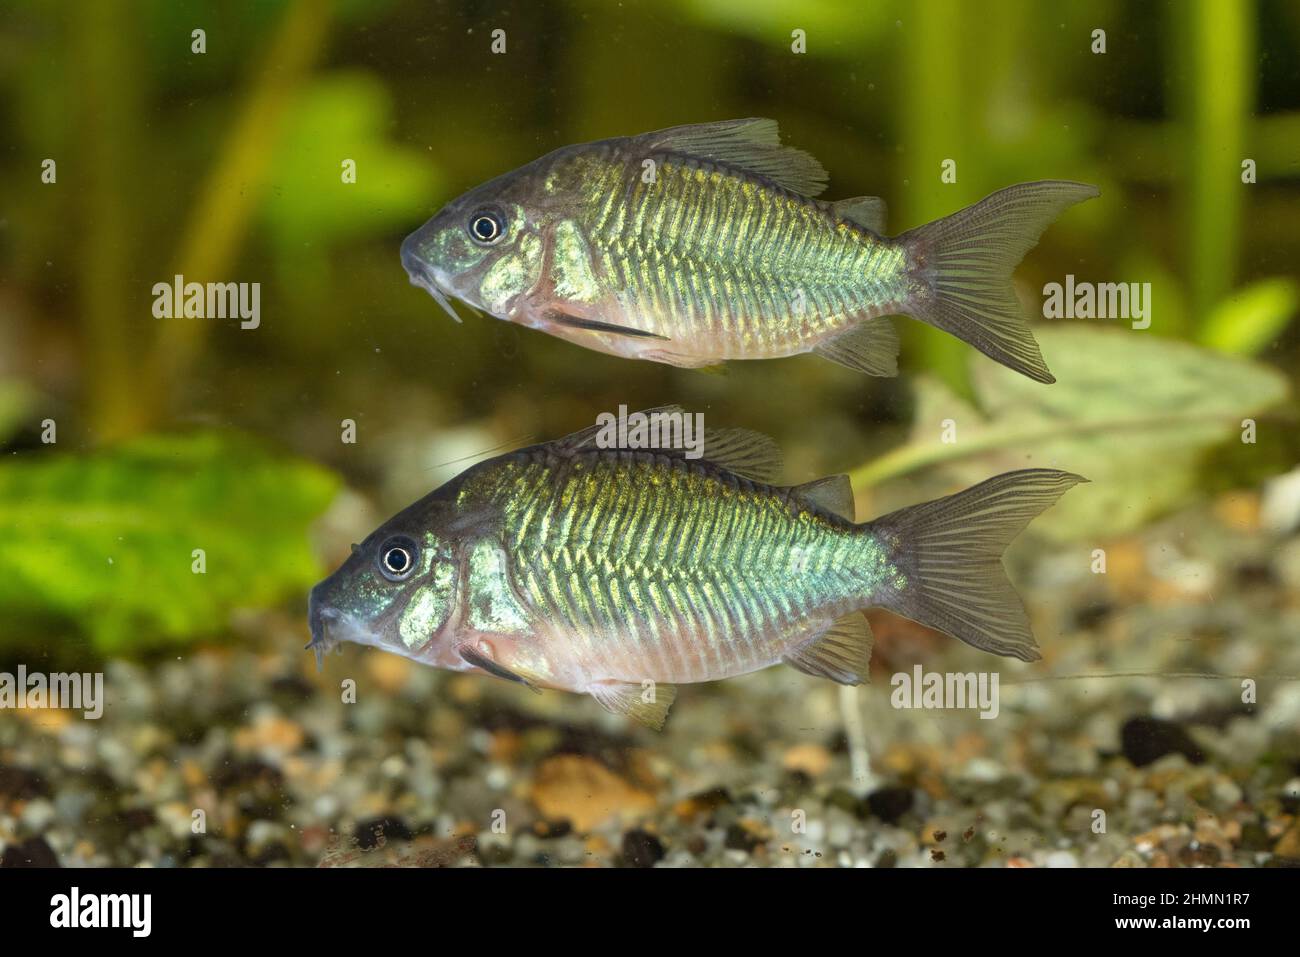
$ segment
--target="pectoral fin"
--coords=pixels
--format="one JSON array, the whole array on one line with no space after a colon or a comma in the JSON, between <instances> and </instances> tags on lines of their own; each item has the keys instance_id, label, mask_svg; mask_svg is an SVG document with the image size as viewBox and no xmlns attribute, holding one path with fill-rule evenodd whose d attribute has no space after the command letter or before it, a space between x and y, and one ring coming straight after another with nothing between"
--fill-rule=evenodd
<instances>
[{"instance_id":1,"label":"pectoral fin","mask_svg":"<svg viewBox=\"0 0 1300 957\"><path fill-rule=\"evenodd\" d=\"M641 684L617 681L605 681L592 684L587 690L607 711L628 716L656 730L661 730L676 694L676 687L670 684L647 682Z\"/></svg>"},{"instance_id":2,"label":"pectoral fin","mask_svg":"<svg viewBox=\"0 0 1300 957\"><path fill-rule=\"evenodd\" d=\"M551 310L545 315L549 321L575 329L614 334L630 337L668 341L668 337L644 330L616 325L597 320L576 316L569 313L557 310Z\"/></svg>"},{"instance_id":3,"label":"pectoral fin","mask_svg":"<svg viewBox=\"0 0 1300 957\"><path fill-rule=\"evenodd\" d=\"M487 654L468 644L462 644L457 647L457 651L461 658L469 664L495 677L522 684L535 692L540 693L540 689L536 685L532 677L512 670L499 663Z\"/></svg>"}]
</instances>

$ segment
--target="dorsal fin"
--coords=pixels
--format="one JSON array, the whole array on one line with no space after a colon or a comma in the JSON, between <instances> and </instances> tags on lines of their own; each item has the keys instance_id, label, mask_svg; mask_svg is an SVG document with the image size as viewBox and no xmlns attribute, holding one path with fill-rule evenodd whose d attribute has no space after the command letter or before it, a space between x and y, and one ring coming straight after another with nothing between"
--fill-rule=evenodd
<instances>
[{"instance_id":1,"label":"dorsal fin","mask_svg":"<svg viewBox=\"0 0 1300 957\"><path fill-rule=\"evenodd\" d=\"M873 639L869 624L861 610L846 614L821 631L816 632L800 646L786 653L781 660L802 672L819 677L825 677L844 685L857 685L868 681Z\"/></svg>"},{"instance_id":2,"label":"dorsal fin","mask_svg":"<svg viewBox=\"0 0 1300 957\"><path fill-rule=\"evenodd\" d=\"M645 134L641 137L651 149L663 150L728 164L766 178L787 189L805 196L814 197L825 191L829 175L819 162L807 152L780 144L777 121L761 118L742 119L674 127Z\"/></svg>"},{"instance_id":3,"label":"dorsal fin","mask_svg":"<svg viewBox=\"0 0 1300 957\"><path fill-rule=\"evenodd\" d=\"M705 462L757 482L772 484L779 478L783 462L780 448L773 439L759 432L738 428L715 429L705 428L699 457L689 448L666 448L654 449L660 454ZM603 433L608 437L612 424L599 423L549 443L558 450L571 452L601 448L620 448L616 441L603 444L599 441ZM651 424L657 416L692 415L677 405L667 405L628 414L629 420L633 414L645 415Z\"/></svg>"},{"instance_id":4,"label":"dorsal fin","mask_svg":"<svg viewBox=\"0 0 1300 957\"><path fill-rule=\"evenodd\" d=\"M852 521L856 519L854 495L849 477L843 474L839 474L791 487L791 493L802 500L823 510Z\"/></svg>"},{"instance_id":5,"label":"dorsal fin","mask_svg":"<svg viewBox=\"0 0 1300 957\"><path fill-rule=\"evenodd\" d=\"M858 322L834 338L825 341L814 347L813 352L846 367L877 377L892 377L897 375L897 358L899 350L899 338L892 323L887 317L876 317Z\"/></svg>"},{"instance_id":6,"label":"dorsal fin","mask_svg":"<svg viewBox=\"0 0 1300 957\"><path fill-rule=\"evenodd\" d=\"M863 196L840 200L831 204L832 212L840 217L855 223L880 236L884 235L887 212L886 202L879 197Z\"/></svg>"}]
</instances>

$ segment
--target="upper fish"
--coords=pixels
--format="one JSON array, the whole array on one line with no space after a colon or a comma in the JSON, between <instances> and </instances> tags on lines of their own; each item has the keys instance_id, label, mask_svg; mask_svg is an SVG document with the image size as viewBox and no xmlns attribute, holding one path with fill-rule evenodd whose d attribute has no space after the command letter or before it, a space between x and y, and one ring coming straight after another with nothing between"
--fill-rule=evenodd
<instances>
[{"instance_id":1,"label":"upper fish","mask_svg":"<svg viewBox=\"0 0 1300 957\"><path fill-rule=\"evenodd\" d=\"M402 243L401 258L412 282L426 289L455 319L452 298L495 316L607 353L689 367L813 352L869 375L896 375L899 343L890 315L907 315L953 334L998 362L1041 382L1054 382L1013 291L1011 273L1049 224L1067 207L1100 194L1094 185L1046 180L1011 186L951 215L893 237L885 236L886 203L874 196L828 202L816 198L827 185L827 173L811 154L781 144L774 120L752 118L678 127L565 147L477 187L450 203Z\"/></svg>"}]
</instances>

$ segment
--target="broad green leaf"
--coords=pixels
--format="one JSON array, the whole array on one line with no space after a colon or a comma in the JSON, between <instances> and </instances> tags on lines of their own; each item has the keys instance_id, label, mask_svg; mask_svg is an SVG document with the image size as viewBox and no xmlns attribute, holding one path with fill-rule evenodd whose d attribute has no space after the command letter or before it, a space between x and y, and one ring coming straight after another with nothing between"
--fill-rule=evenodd
<instances>
[{"instance_id":1,"label":"broad green leaf","mask_svg":"<svg viewBox=\"0 0 1300 957\"><path fill-rule=\"evenodd\" d=\"M1198 335L1201 344L1219 351L1239 355L1254 355L1279 338L1293 317L1300 302L1300 291L1292 279L1277 277L1260 281L1222 301L1206 319Z\"/></svg>"},{"instance_id":2,"label":"broad green leaf","mask_svg":"<svg viewBox=\"0 0 1300 957\"><path fill-rule=\"evenodd\" d=\"M863 490L906 476L906 499L913 501L950 491L1009 469L1052 466L1083 474L1092 484L1073 490L1034 525L1035 529L1057 538L1119 535L1190 498L1195 492L1197 465L1209 447L1239 437L1243 419L1278 405L1288 394L1285 378L1266 366L1142 332L1073 326L1046 330L1039 326L1037 335L1058 383L1046 387L977 356L972 373L975 409L932 380L918 380L917 413L910 442L850 474L856 489Z\"/></svg>"},{"instance_id":3,"label":"broad green leaf","mask_svg":"<svg viewBox=\"0 0 1300 957\"><path fill-rule=\"evenodd\" d=\"M278 154L269 177L264 217L277 241L284 247L325 247L336 241L419 225L430 213L438 176L427 152L389 142L383 136L392 123L390 95L379 81L365 74L338 74L319 80L305 91L295 116L277 147ZM343 161L355 161L356 182L343 182Z\"/></svg>"},{"instance_id":4,"label":"broad green leaf","mask_svg":"<svg viewBox=\"0 0 1300 957\"><path fill-rule=\"evenodd\" d=\"M84 454L42 453L0 459L0 607L6 620L0 639L13 632L15 619L75 621L104 653L120 652L132 646L183 642L222 631L233 609L266 607L304 593L321 573L310 543L309 526L331 503L339 484L334 475L313 464L275 456L243 436L206 432L184 435L149 436L109 450ZM193 572L195 548L205 552L206 574Z\"/></svg>"}]
</instances>

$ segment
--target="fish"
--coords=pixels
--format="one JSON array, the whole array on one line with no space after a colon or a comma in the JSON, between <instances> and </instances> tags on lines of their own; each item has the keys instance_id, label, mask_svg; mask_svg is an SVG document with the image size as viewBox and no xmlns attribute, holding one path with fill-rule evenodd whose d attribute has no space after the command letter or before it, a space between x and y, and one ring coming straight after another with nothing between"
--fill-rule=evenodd
<instances>
[{"instance_id":1,"label":"fish","mask_svg":"<svg viewBox=\"0 0 1300 957\"><path fill-rule=\"evenodd\" d=\"M1031 520L1084 478L1068 472L1040 467L1001 474L963 491L858 523L849 477L839 474L795 486L778 484L782 454L773 439L746 429L706 429L700 458L672 449L610 448L599 425L556 440L523 448L477 463L382 524L308 595L309 626L317 659L343 641L374 647L441 669L493 676L536 690L555 689L590 695L609 711L661 729L679 685L725 679L783 663L805 673L849 685L866 681L873 639L863 609L882 607L988 652L1032 662L1040 656L1025 613L1000 561L1004 548ZM643 412L648 417L682 414L672 406Z\"/></svg>"},{"instance_id":2,"label":"fish","mask_svg":"<svg viewBox=\"0 0 1300 957\"><path fill-rule=\"evenodd\" d=\"M1052 180L1015 184L947 217L890 237L885 234L886 204L878 196L821 201L828 174L811 154L780 143L778 125L771 119L750 118L678 127L562 148L464 193L404 239L399 255L412 284L423 288L458 322L452 299L491 316L544 332L599 352L688 368L715 367L727 361L775 358L810 352L871 376L896 376L900 340L889 316L907 315L958 337L995 361L1043 383L1054 382L1012 287L1012 272L1051 222L1070 206L1100 195L1095 185Z\"/></svg>"}]
</instances>

